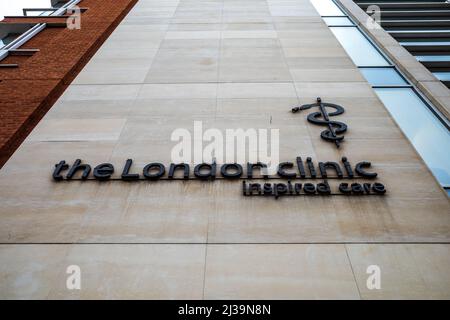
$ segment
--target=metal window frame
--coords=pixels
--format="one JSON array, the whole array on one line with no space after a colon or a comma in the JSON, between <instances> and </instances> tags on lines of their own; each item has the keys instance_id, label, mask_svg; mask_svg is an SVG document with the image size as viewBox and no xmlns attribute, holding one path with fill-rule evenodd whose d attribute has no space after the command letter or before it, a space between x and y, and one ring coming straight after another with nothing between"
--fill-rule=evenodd
<instances>
[{"instance_id":1,"label":"metal window frame","mask_svg":"<svg viewBox=\"0 0 450 320\"><path fill-rule=\"evenodd\" d=\"M354 27L358 29L361 33L367 40L383 57L389 64L389 66L357 66L358 68L362 67L369 68L383 68L390 67L394 68L399 74L409 85L403 86L370 86L373 88L411 88L424 103L427 107L438 119L449 131L450 129L450 122L440 111L436 109L430 101L414 86L408 78L392 61L378 45L367 35L365 31L360 28L353 20L351 16L349 16L345 8L339 3L334 0L332 0L344 14L344 16L320 16L323 17L346 17L355 25L351 26L338 26L341 27Z\"/></svg>"},{"instance_id":2,"label":"metal window frame","mask_svg":"<svg viewBox=\"0 0 450 320\"><path fill-rule=\"evenodd\" d=\"M23 8L23 16L31 17L35 17L34 16L30 16L26 13L31 12L44 12L48 11L50 12L54 12L58 10L58 8Z\"/></svg>"},{"instance_id":3,"label":"metal window frame","mask_svg":"<svg viewBox=\"0 0 450 320\"><path fill-rule=\"evenodd\" d=\"M36 25L22 34L7 45L0 48L0 61L6 58L9 54L9 50L17 49L39 33L46 28L46 23L37 23ZM63 15L67 10L81 2L83 0L71 0L50 14L51 16Z\"/></svg>"},{"instance_id":4,"label":"metal window frame","mask_svg":"<svg viewBox=\"0 0 450 320\"><path fill-rule=\"evenodd\" d=\"M432 113L437 119L441 123L442 123L447 130L450 131L450 121L438 110L434 106L412 83L409 79L392 61L387 55L361 27L355 23L353 19L348 13L345 7L339 3L335 0L331 0L343 13L355 26L346 26L349 27L353 27L357 28L366 39L382 56L389 63L389 67L393 67L408 84L409 85L403 86L394 86L390 85L384 86L375 86L371 85L372 89L381 88L408 88L412 90L416 95ZM448 194L448 190L450 190L450 186L441 184L439 180L432 174L438 183ZM375 68L386 68L386 66L369 66ZM364 66L357 66L358 68L361 67L366 67Z\"/></svg>"},{"instance_id":5,"label":"metal window frame","mask_svg":"<svg viewBox=\"0 0 450 320\"><path fill-rule=\"evenodd\" d=\"M389 64L391 66L395 68L397 72L401 75L416 93L419 97L425 104L427 107L438 119L449 131L450 129L450 121L438 110L434 106L412 83L409 79L392 61L387 55L368 35L360 26L355 24L352 17L348 14L346 8L339 3L335 0L330 1L334 2L347 18L351 20L355 25L355 26L369 42L386 60Z\"/></svg>"}]
</instances>

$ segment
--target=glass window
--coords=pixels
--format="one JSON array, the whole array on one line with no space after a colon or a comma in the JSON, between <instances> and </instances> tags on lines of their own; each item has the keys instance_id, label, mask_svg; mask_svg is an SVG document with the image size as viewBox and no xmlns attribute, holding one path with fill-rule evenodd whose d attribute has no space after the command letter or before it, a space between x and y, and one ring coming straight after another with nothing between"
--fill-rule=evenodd
<instances>
[{"instance_id":1,"label":"glass window","mask_svg":"<svg viewBox=\"0 0 450 320\"><path fill-rule=\"evenodd\" d=\"M17 38L17 37L21 35L18 33L10 33L0 39L0 47L6 46L7 45Z\"/></svg>"},{"instance_id":2,"label":"glass window","mask_svg":"<svg viewBox=\"0 0 450 320\"><path fill-rule=\"evenodd\" d=\"M450 45L450 41L404 41L398 43L403 46L407 45L412 46L412 45L417 46L446 46Z\"/></svg>"},{"instance_id":3,"label":"glass window","mask_svg":"<svg viewBox=\"0 0 450 320\"><path fill-rule=\"evenodd\" d=\"M310 1L321 16L344 16L344 13L337 6L332 0L310 0Z\"/></svg>"},{"instance_id":4,"label":"glass window","mask_svg":"<svg viewBox=\"0 0 450 320\"><path fill-rule=\"evenodd\" d=\"M6 24L0 25L0 48L1 48L6 45L7 45L13 41L22 34L34 26L33 24L29 23L17 23L13 24Z\"/></svg>"},{"instance_id":5,"label":"glass window","mask_svg":"<svg viewBox=\"0 0 450 320\"><path fill-rule=\"evenodd\" d=\"M444 81L450 81L450 72L433 72L433 73L439 80Z\"/></svg>"},{"instance_id":6,"label":"glass window","mask_svg":"<svg viewBox=\"0 0 450 320\"><path fill-rule=\"evenodd\" d=\"M363 75L372 86L388 86L409 85L400 75L394 68L359 68Z\"/></svg>"},{"instance_id":7,"label":"glass window","mask_svg":"<svg viewBox=\"0 0 450 320\"><path fill-rule=\"evenodd\" d=\"M376 92L400 127L416 149L442 186L450 186L450 134L446 127L440 122L411 88L375 88Z\"/></svg>"},{"instance_id":8,"label":"glass window","mask_svg":"<svg viewBox=\"0 0 450 320\"><path fill-rule=\"evenodd\" d=\"M329 27L332 31L341 44L357 66L388 66L389 64L384 58L364 36L356 27Z\"/></svg>"},{"instance_id":9,"label":"glass window","mask_svg":"<svg viewBox=\"0 0 450 320\"><path fill-rule=\"evenodd\" d=\"M450 61L450 56L448 55L431 55L429 56L416 56L416 58L418 61L425 62L444 61Z\"/></svg>"},{"instance_id":10,"label":"glass window","mask_svg":"<svg viewBox=\"0 0 450 320\"><path fill-rule=\"evenodd\" d=\"M427 29L421 30L415 29L401 30L389 29L388 32L391 33L417 33L415 34L424 33L446 33L450 32L450 30L448 29Z\"/></svg>"},{"instance_id":11,"label":"glass window","mask_svg":"<svg viewBox=\"0 0 450 320\"><path fill-rule=\"evenodd\" d=\"M328 26L351 26L355 25L351 22L351 20L346 17L323 17L323 19Z\"/></svg>"},{"instance_id":12,"label":"glass window","mask_svg":"<svg viewBox=\"0 0 450 320\"><path fill-rule=\"evenodd\" d=\"M27 12L27 16L44 16L49 15L54 12L52 10L46 11L40 11L28 10Z\"/></svg>"}]
</instances>

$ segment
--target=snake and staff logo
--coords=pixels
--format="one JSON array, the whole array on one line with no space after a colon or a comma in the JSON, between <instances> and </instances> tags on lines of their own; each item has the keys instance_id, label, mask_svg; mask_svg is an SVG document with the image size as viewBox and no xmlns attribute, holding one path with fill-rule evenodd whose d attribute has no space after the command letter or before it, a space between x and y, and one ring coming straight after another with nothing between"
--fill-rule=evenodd
<instances>
[{"instance_id":1,"label":"snake and staff logo","mask_svg":"<svg viewBox=\"0 0 450 320\"><path fill-rule=\"evenodd\" d=\"M340 144L344 139L344 134L347 130L347 125L342 122L330 120L330 117L341 115L345 112L345 109L341 106L335 104L322 102L321 98L319 96L316 103L310 104L306 104L299 107L292 108L292 112L295 113L301 111L310 109L314 107L318 107L319 111L311 113L307 116L307 120L312 123L316 125L321 125L326 126L329 128L321 132L321 138L327 141L335 143L339 149ZM327 108L335 109L335 111L328 113Z\"/></svg>"}]
</instances>

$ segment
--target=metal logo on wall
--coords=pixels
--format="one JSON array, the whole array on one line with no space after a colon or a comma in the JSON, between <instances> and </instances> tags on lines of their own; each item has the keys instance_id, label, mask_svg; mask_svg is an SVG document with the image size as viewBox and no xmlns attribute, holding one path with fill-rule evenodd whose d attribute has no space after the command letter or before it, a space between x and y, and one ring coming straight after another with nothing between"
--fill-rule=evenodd
<instances>
[{"instance_id":1,"label":"metal logo on wall","mask_svg":"<svg viewBox=\"0 0 450 320\"><path fill-rule=\"evenodd\" d=\"M192 177L190 165L185 163L171 163L167 168L163 163L153 162L146 165L141 171L132 171L132 159L127 160L120 175L114 177L115 168L112 163L101 163L93 168L93 176L91 176L92 167L78 158L71 166L64 159L56 164L53 173L54 181L87 180L107 181L111 180L134 181L161 181L192 180L215 181L219 179L229 180L242 179L242 195L247 196L271 196L277 199L284 196L339 195L382 195L386 194L386 188L381 182L368 182L377 178L378 173L368 171L372 164L367 161L359 161L355 166L351 165L347 157L341 156L342 165L334 161L318 162L317 166L311 157L306 157L306 162L300 157L296 157L295 161L279 163L277 173L269 176L266 172L267 164L259 162L242 164L234 163L226 163L219 166L216 162L196 164ZM342 122L330 120L330 118L344 113L345 109L341 106L330 103L323 103L320 96L315 103L292 108L293 113L318 106L319 110L308 115L307 120L313 124L327 126L328 129L321 132L321 138L329 142L334 142L338 149L344 138L344 134L347 130L347 125ZM344 180L365 179L361 182L339 182L336 186L329 185L329 180ZM269 183L271 179L277 180L285 179L288 181ZM246 182L263 178L264 182ZM259 176L254 176L255 170L259 170ZM328 112L326 108L331 108L336 111ZM323 181L316 183L311 182L319 179ZM181 177L175 173L180 171L182 173Z\"/></svg>"},{"instance_id":2,"label":"metal logo on wall","mask_svg":"<svg viewBox=\"0 0 450 320\"><path fill-rule=\"evenodd\" d=\"M321 98L319 96L316 103L311 104L307 104L297 107L292 108L292 112L296 113L303 110L307 110L313 107L318 107L320 111L311 113L307 116L307 120L311 123L318 125L323 125L328 127L328 129L321 132L321 138L325 140L330 142L334 142L339 149L340 144L344 139L343 133L347 132L347 125L342 122L330 120L330 117L341 115L345 112L345 109L341 106L335 104L322 102ZM327 111L327 107L335 109L336 111L329 113Z\"/></svg>"}]
</instances>

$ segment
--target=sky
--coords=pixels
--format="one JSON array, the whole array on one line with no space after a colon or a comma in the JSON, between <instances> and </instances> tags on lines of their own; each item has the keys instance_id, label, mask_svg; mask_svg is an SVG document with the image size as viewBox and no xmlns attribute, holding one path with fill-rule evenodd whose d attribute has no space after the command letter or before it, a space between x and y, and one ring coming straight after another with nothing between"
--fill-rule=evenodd
<instances>
[{"instance_id":1,"label":"sky","mask_svg":"<svg viewBox=\"0 0 450 320\"><path fill-rule=\"evenodd\" d=\"M23 15L22 8L47 8L51 7L51 0L0 0L0 20L2 20L4 16L9 15Z\"/></svg>"}]
</instances>

